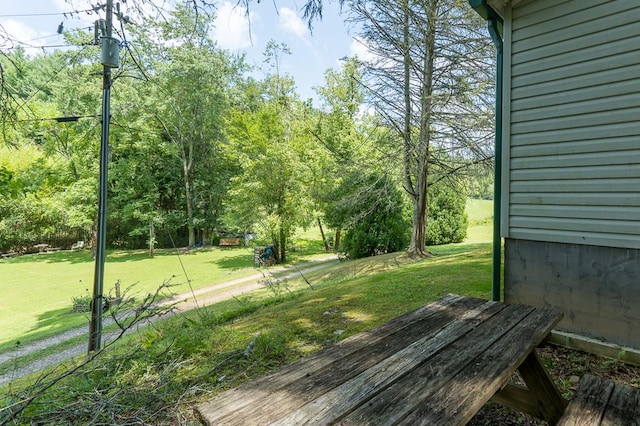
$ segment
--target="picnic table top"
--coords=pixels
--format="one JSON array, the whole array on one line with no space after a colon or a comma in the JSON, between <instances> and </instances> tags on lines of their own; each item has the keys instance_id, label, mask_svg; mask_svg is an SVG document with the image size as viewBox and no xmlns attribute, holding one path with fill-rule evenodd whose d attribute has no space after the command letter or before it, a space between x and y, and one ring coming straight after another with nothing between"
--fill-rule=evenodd
<instances>
[{"instance_id":1,"label":"picnic table top","mask_svg":"<svg viewBox=\"0 0 640 426\"><path fill-rule=\"evenodd\" d=\"M345 339L330 347L292 363L273 373L225 392L195 407L204 424L226 425L303 424L466 424L497 391L500 402L553 422L559 419L565 404L535 353L535 347L541 343L560 320L563 314L550 309L500 303L453 295L448 296L366 332ZM514 389L507 383L516 369L520 372L529 389Z\"/></svg>"}]
</instances>

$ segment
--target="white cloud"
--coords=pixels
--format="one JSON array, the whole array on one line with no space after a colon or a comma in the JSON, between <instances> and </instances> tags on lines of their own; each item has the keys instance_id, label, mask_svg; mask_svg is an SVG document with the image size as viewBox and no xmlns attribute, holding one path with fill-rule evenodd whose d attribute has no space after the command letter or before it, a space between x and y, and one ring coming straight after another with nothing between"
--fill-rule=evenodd
<instances>
[{"instance_id":1,"label":"white cloud","mask_svg":"<svg viewBox=\"0 0 640 426\"><path fill-rule=\"evenodd\" d=\"M250 47L252 44L251 23L256 17L251 11L248 18L246 15L246 9L237 7L231 2L226 1L218 6L216 18L214 22L213 38L217 41L220 47L233 51L239 50Z\"/></svg>"},{"instance_id":2,"label":"white cloud","mask_svg":"<svg viewBox=\"0 0 640 426\"><path fill-rule=\"evenodd\" d=\"M34 55L42 52L41 48L47 44L43 33L40 33L23 23L10 19L0 21L0 49L7 50L20 46L24 47L27 54Z\"/></svg>"},{"instance_id":3,"label":"white cloud","mask_svg":"<svg viewBox=\"0 0 640 426\"><path fill-rule=\"evenodd\" d=\"M307 26L301 18L297 14L294 10L284 7L279 8L279 23L282 28L287 32L292 34L300 38L305 38L309 34L309 30Z\"/></svg>"},{"instance_id":4,"label":"white cloud","mask_svg":"<svg viewBox=\"0 0 640 426\"><path fill-rule=\"evenodd\" d=\"M350 56L356 56L360 61L365 62L372 63L377 61L378 56L370 50L367 44L366 40L359 37L354 37L351 42L350 49Z\"/></svg>"}]
</instances>

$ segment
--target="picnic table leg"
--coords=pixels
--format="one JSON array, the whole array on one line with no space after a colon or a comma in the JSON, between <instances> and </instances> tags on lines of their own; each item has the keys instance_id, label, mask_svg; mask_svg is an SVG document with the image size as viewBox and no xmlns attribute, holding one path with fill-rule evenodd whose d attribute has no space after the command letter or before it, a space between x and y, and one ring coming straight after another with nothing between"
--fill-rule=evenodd
<instances>
[{"instance_id":1,"label":"picnic table leg","mask_svg":"<svg viewBox=\"0 0 640 426\"><path fill-rule=\"evenodd\" d=\"M562 415L567 403L561 395L547 371L544 367L535 349L534 349L520 366L519 371L529 390L533 398L537 401L540 412L545 420L551 425L555 425L558 422Z\"/></svg>"}]
</instances>

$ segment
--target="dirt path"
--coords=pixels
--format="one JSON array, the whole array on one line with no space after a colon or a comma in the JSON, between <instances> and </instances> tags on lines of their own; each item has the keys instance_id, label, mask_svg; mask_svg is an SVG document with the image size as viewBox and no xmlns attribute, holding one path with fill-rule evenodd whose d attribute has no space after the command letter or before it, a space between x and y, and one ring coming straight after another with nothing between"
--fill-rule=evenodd
<instances>
[{"instance_id":1,"label":"dirt path","mask_svg":"<svg viewBox=\"0 0 640 426\"><path fill-rule=\"evenodd\" d=\"M162 303L176 303L177 312L182 312L228 299L262 287L261 280L270 274L290 270L290 272L279 279L289 279L324 267L329 264L337 261L335 254L295 266L286 266L270 268L252 275L216 284L190 292L177 295ZM19 358L83 335L88 334L88 327L81 327L4 352L0 354L0 366L15 364L6 374L0 374L0 385L60 363L75 356L80 355L87 352L87 343L54 353L25 365L21 362ZM102 337L105 343L114 339L117 333L107 333ZM106 316L103 321L103 326L107 326L113 322L112 318Z\"/></svg>"}]
</instances>

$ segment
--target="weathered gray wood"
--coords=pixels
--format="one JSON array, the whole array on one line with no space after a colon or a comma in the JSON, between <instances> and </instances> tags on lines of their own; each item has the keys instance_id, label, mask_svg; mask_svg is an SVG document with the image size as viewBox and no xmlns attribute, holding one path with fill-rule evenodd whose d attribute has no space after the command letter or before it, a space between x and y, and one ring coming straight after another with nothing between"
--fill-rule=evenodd
<instances>
[{"instance_id":1,"label":"weathered gray wood","mask_svg":"<svg viewBox=\"0 0 640 426\"><path fill-rule=\"evenodd\" d=\"M334 347L317 353L290 365L275 373L229 391L196 408L204 423L242 426L272 424L396 424L464 424L501 387L537 344L543 340L561 316L558 312L519 305L509 305L475 299L451 296L370 331L344 340ZM530 402L538 399L526 397Z\"/></svg>"},{"instance_id":2,"label":"weathered gray wood","mask_svg":"<svg viewBox=\"0 0 640 426\"><path fill-rule=\"evenodd\" d=\"M566 407L566 403L544 367L537 353L534 349L525 360L518 368L521 375L532 395L536 400L542 416L549 424L553 424L557 423Z\"/></svg>"},{"instance_id":3,"label":"weathered gray wood","mask_svg":"<svg viewBox=\"0 0 640 426\"><path fill-rule=\"evenodd\" d=\"M582 378L574 396L559 422L558 426L633 426L640 425L640 389L617 383L607 379L587 374Z\"/></svg>"},{"instance_id":4,"label":"weathered gray wood","mask_svg":"<svg viewBox=\"0 0 640 426\"><path fill-rule=\"evenodd\" d=\"M636 426L640 425L640 389L616 383L610 398L609 398L601 424L603 426L616 426L620 425L631 426Z\"/></svg>"},{"instance_id":5,"label":"weathered gray wood","mask_svg":"<svg viewBox=\"0 0 640 426\"><path fill-rule=\"evenodd\" d=\"M429 400L429 406L437 405L445 399L458 401L468 394L468 388L459 388L460 374L469 365L480 366L482 370L493 366L478 359L491 352L498 360L503 355L499 353L493 353L492 349L520 323L528 319L532 311L529 307L509 305L497 315L478 325L475 329L403 378L393 384L343 419L342 424L395 424L404 420L409 424L417 424L421 421L414 419L406 420L413 410L424 408L424 401ZM475 408L476 403L470 402L474 407L470 408L474 413L497 391L499 384L495 390L480 390L482 402ZM455 407L440 421L427 422L427 424L455 424ZM474 378L469 378L470 383L482 377L473 373ZM460 404L466 408L469 401ZM483 380L481 388L486 386ZM525 335L522 339L530 337ZM525 357L526 353L519 356Z\"/></svg>"},{"instance_id":6,"label":"weathered gray wood","mask_svg":"<svg viewBox=\"0 0 640 426\"><path fill-rule=\"evenodd\" d=\"M608 401L614 389L614 383L591 375L585 375L581 380L577 390L573 398L567 407L563 416L557 424L559 426L582 426L599 425Z\"/></svg>"},{"instance_id":7,"label":"weathered gray wood","mask_svg":"<svg viewBox=\"0 0 640 426\"><path fill-rule=\"evenodd\" d=\"M207 402L197 405L196 410L204 424L218 424L219 420L226 415L235 411L243 411L248 407L254 406L280 389L304 377L309 377L317 372L358 351L367 345L374 345L389 336L403 330L414 328L423 332L429 332L429 327L418 328L414 326L416 322L428 323L430 318L439 313L447 312L446 317L454 317L467 310L482 305L485 301L480 299L466 298L455 295L448 295L415 311L390 321L371 330L345 339L331 347L313 354L284 367L279 371L225 392ZM440 323L433 321L431 331L436 330Z\"/></svg>"},{"instance_id":8,"label":"weathered gray wood","mask_svg":"<svg viewBox=\"0 0 640 426\"><path fill-rule=\"evenodd\" d=\"M484 338L491 331L484 320L490 317L502 318L505 322L516 321L520 318L512 313L510 308L505 309L505 305L489 302L466 315L452 322L432 339L423 339L390 357L364 373L346 382L297 410L276 424L282 425L301 424L327 424L335 422L358 407L364 407L365 412L372 409L372 403L367 401L394 383L408 375L412 375L417 366L426 363L433 364L432 373L443 377L447 376L445 364L452 361L459 362L459 358L451 357L452 350L448 345L468 333L475 333L482 329ZM394 422L390 417L375 417L378 424L388 424ZM388 416L399 407L379 407L377 411L384 411ZM407 393L414 391L400 384L400 391ZM480 352L484 348L480 345L473 348L473 352ZM402 401L403 404L410 405L411 396Z\"/></svg>"},{"instance_id":9,"label":"weathered gray wood","mask_svg":"<svg viewBox=\"0 0 640 426\"><path fill-rule=\"evenodd\" d=\"M538 403L527 388L517 385L507 384L504 388L499 390L491 399L491 401L512 408L517 411L530 415L537 418L543 418Z\"/></svg>"},{"instance_id":10,"label":"weathered gray wood","mask_svg":"<svg viewBox=\"0 0 640 426\"><path fill-rule=\"evenodd\" d=\"M558 311L547 309L540 309L533 312L504 333L488 348L466 365L464 369L458 373L447 386L441 388L402 421L402 424L413 425L433 425L437 424L458 425L466 424L473 416L509 379L516 369L528 355L548 334L562 316Z\"/></svg>"},{"instance_id":11,"label":"weathered gray wood","mask_svg":"<svg viewBox=\"0 0 640 426\"><path fill-rule=\"evenodd\" d=\"M548 341L553 344L566 347L572 349L590 353L616 360L621 361L626 364L631 364L636 366L640 366L640 349L617 345L613 343L587 337L583 335L561 331L554 329L552 332Z\"/></svg>"},{"instance_id":12,"label":"weathered gray wood","mask_svg":"<svg viewBox=\"0 0 640 426\"><path fill-rule=\"evenodd\" d=\"M333 407L332 414L342 401L350 408L358 399L352 394L355 389L366 387L377 389L385 386L406 374L426 359L489 317L504 309L504 305L488 302L459 316L441 315L424 324L428 331L424 337L413 343L412 335L422 335L421 327L414 325L410 330L406 330L394 340L395 334L383 340L380 345L368 345L355 356L346 357L322 370L291 383L284 389L271 393L268 398L252 405L240 413L234 413L219 420L225 424L232 425L242 425L253 424L258 425L271 424L307 403L321 398L324 393L348 381L355 381L356 386L348 386L344 401L338 398L329 398L326 403L318 404L322 407L327 406ZM297 424L301 421L284 421L282 424Z\"/></svg>"}]
</instances>

